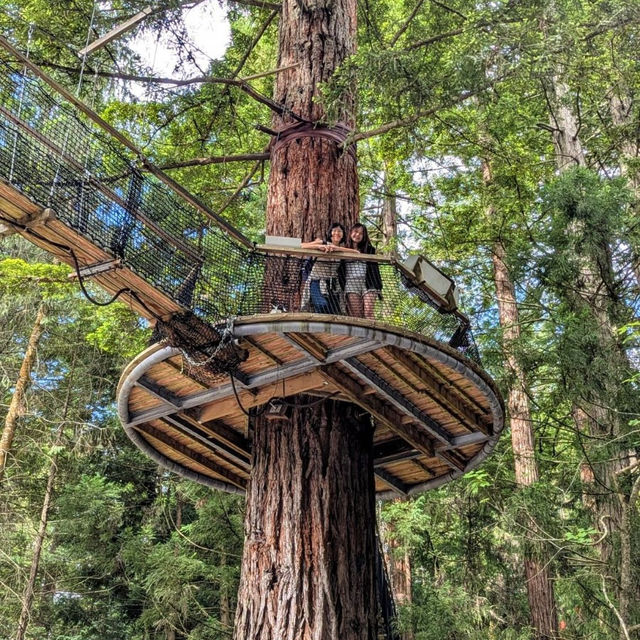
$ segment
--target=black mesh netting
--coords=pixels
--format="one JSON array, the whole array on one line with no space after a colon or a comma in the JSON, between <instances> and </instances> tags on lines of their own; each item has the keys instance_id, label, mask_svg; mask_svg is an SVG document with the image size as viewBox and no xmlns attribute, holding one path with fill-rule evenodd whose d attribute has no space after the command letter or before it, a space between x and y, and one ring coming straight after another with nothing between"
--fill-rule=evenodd
<instances>
[{"instance_id":1,"label":"black mesh netting","mask_svg":"<svg viewBox=\"0 0 640 640\"><path fill-rule=\"evenodd\" d=\"M335 272L338 262L317 258L334 277L324 279L321 293L329 304L319 309L308 272L311 264L307 258L268 256L244 245L153 175L142 171L134 154L40 80L27 74L18 64L0 59L0 177L39 204L53 209L58 219L87 238L190 311L161 326L161 333L168 341L190 353L195 367L206 361L207 375L219 375L213 362L219 355L226 369L237 365L242 355L232 344L219 346L225 335L223 327L228 318L262 313L303 311L348 314L347 301ZM417 288L404 286L409 284L394 263L379 264L382 293L376 299L372 317L387 324L418 332L455 347L477 360L477 352L464 323L453 314L442 314L434 303Z\"/></svg>"}]
</instances>

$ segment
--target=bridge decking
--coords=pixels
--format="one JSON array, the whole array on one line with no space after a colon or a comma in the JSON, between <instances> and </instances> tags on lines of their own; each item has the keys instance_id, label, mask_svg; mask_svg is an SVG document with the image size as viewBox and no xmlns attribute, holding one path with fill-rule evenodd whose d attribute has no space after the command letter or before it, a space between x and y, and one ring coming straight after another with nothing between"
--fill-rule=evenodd
<instances>
[{"instance_id":1,"label":"bridge decking","mask_svg":"<svg viewBox=\"0 0 640 640\"><path fill-rule=\"evenodd\" d=\"M33 202L17 189L0 178L0 215L19 224L4 232L14 231L68 265L75 268L76 264L70 252L56 245L72 248L80 267L111 264L118 265L110 270L91 276L91 280L113 295L122 290L130 290L136 293L135 297L125 293L121 299L140 315L152 321L155 315L159 317L168 317L173 313L185 310L179 304L150 284L124 264L114 261L113 255L89 240L61 221L57 219L54 212Z\"/></svg>"}]
</instances>

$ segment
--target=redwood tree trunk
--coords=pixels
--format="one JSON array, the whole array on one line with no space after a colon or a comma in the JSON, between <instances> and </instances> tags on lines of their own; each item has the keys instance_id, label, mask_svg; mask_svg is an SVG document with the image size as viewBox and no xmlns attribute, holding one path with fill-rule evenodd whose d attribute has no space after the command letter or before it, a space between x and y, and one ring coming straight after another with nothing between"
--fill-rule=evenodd
<instances>
[{"instance_id":1,"label":"redwood tree trunk","mask_svg":"<svg viewBox=\"0 0 640 640\"><path fill-rule=\"evenodd\" d=\"M267 234L300 237L306 241L323 236L331 222L342 222L347 228L357 222L359 211L359 194L355 154L346 153L333 141L309 137L303 137L275 145L271 154L267 209ZM274 98L297 115L314 123L321 122L324 117L321 105L313 99L320 99L319 84L328 80L338 65L356 50L356 2L352 0L284 0L280 19L278 66L297 65L296 67L278 74ZM354 127L354 94L344 92L338 119L348 127ZM273 124L276 130L295 122L291 116L275 116Z\"/></svg>"},{"instance_id":2,"label":"redwood tree trunk","mask_svg":"<svg viewBox=\"0 0 640 640\"><path fill-rule=\"evenodd\" d=\"M235 640L330 640L374 640L376 633L374 528L375 518L371 420L352 404L314 398L298 398L302 406L288 407L286 419L272 420L263 415L253 419L253 466L247 497L244 550L234 634ZM305 135L278 139L272 148L266 218L267 234L299 237L306 241L323 236L332 222L341 222L348 228L358 220L359 204L356 153L345 152L337 141ZM278 67L297 65L278 75L274 98L298 116L315 124L324 120L318 84L329 79L338 65L355 52L356 0L284 0L281 8ZM337 120L348 128L354 127L354 101L352 93L344 92ZM279 130L295 122L293 116L274 117L273 128Z\"/></svg>"},{"instance_id":3,"label":"redwood tree trunk","mask_svg":"<svg viewBox=\"0 0 640 640\"><path fill-rule=\"evenodd\" d=\"M254 466L249 487L245 523L246 538L242 566L234 637L238 640L374 640L376 636L376 604L374 572L375 522L374 482L372 458L373 431L370 417L353 405L331 400L312 406L319 399L301 396L297 400L302 406L288 407L285 416L270 420L264 414L253 419L253 450Z\"/></svg>"}]
</instances>

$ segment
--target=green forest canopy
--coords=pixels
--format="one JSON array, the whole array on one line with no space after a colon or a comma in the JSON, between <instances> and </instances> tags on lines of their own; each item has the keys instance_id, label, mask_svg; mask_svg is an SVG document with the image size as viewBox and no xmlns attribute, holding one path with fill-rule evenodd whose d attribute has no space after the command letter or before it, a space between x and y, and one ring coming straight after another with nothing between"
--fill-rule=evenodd
<instances>
[{"instance_id":1,"label":"green forest canopy","mask_svg":"<svg viewBox=\"0 0 640 640\"><path fill-rule=\"evenodd\" d=\"M419 250L447 269L461 286L486 368L498 379L513 418L517 415L514 390L525 394L536 446L525 452L535 464L523 467L523 452L505 435L492 459L456 483L413 500L386 504L380 514L390 554L411 566L412 598L402 609L401 624L417 638L534 638L524 560L541 559L554 585L561 638L636 638L640 635L639 520L638 294L640 282L637 41L639 2L407 2L359 2L359 50L324 88L324 104L330 120L346 87L357 87L357 132L362 215L381 247L386 240L397 251ZM16 637L48 483L53 491L25 638L230 638L242 540L242 504L156 468L130 445L116 419L112 397L120 369L144 346L149 331L124 307L93 308L66 279L66 269L16 239L5 239L0 249L0 333L3 418L9 408L39 309L43 310L43 330L0 494L0 637ZM45 2L2 2L2 31L35 61L135 140L154 161L253 239L262 233L268 161L233 157L262 153L270 138L254 125L270 126L271 108L230 81L276 69L277 7L236 2L225 5L232 40L223 57L194 73L199 82L175 83L181 69L166 69L157 81L128 47L140 31L168 34L185 66L195 46L186 32L178 3L159 4L141 26L81 61L76 51L147 6L142 2ZM253 92L270 97L274 74L247 81ZM389 241L387 211L394 211L398 233ZM508 274L514 305L504 305L509 289L498 276ZM229 200L248 175L248 185Z\"/></svg>"}]
</instances>

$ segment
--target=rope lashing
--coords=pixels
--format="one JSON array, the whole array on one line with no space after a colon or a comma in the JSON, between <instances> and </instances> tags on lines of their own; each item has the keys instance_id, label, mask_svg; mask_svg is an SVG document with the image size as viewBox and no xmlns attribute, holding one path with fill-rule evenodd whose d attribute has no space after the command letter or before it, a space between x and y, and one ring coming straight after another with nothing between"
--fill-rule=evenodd
<instances>
[{"instance_id":1,"label":"rope lashing","mask_svg":"<svg viewBox=\"0 0 640 640\"><path fill-rule=\"evenodd\" d=\"M284 127L275 132L275 137L271 140L270 150L272 154L281 148L285 143L289 143L295 140L306 138L324 139L334 142L340 148L344 148L344 144L348 138L352 131L345 123L339 122L332 126L321 123L317 124L305 122L298 122ZM344 150L355 159L356 155L355 144L351 144Z\"/></svg>"}]
</instances>

